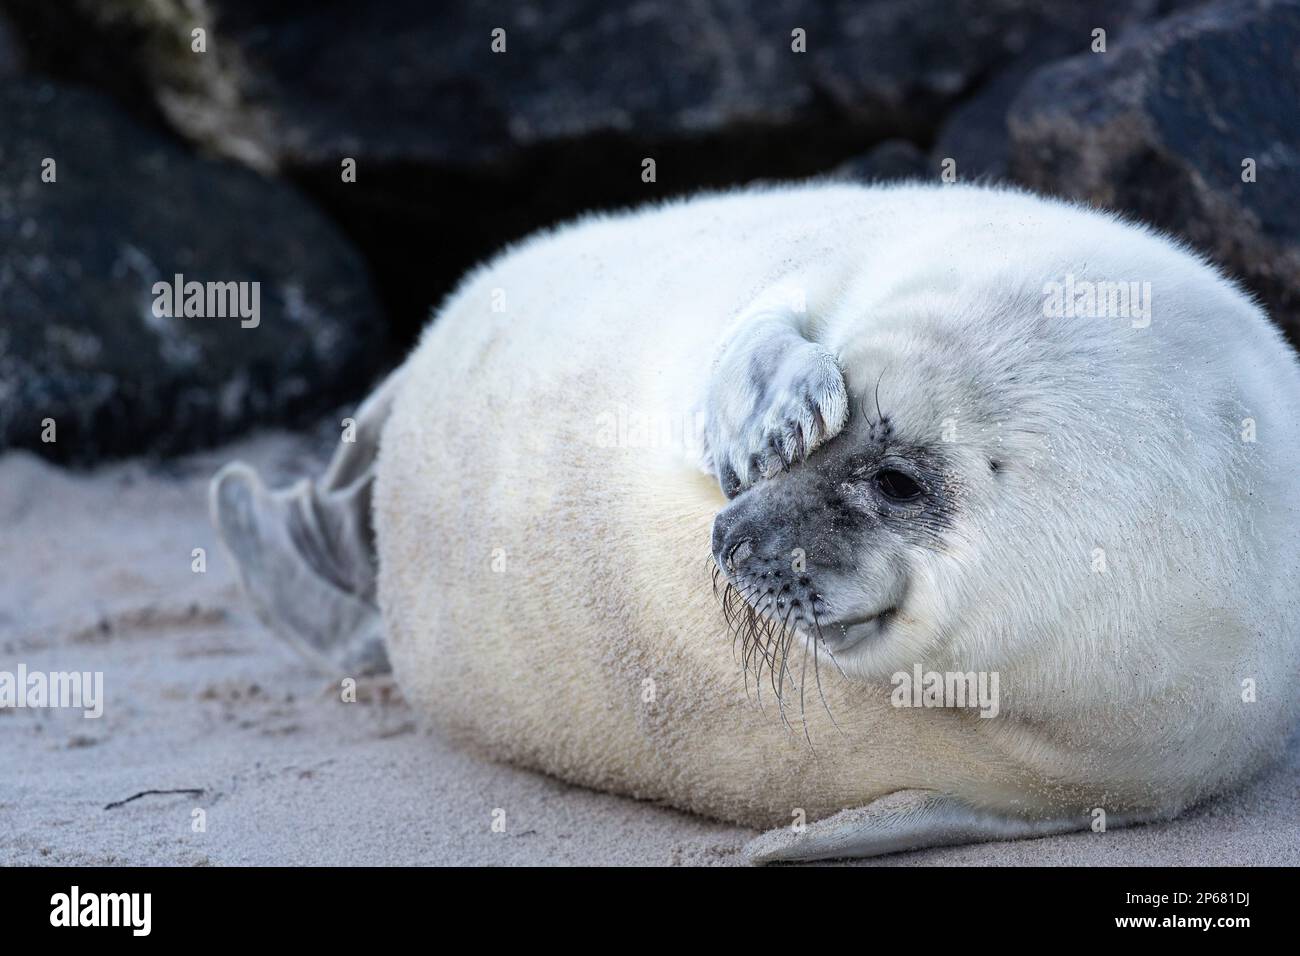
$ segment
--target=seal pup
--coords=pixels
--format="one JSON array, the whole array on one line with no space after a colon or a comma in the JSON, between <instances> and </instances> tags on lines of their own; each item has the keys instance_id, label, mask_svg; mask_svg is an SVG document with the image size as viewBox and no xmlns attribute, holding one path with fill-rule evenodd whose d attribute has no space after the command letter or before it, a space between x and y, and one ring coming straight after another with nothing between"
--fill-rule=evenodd
<instances>
[{"instance_id":1,"label":"seal pup","mask_svg":"<svg viewBox=\"0 0 1300 956\"><path fill-rule=\"evenodd\" d=\"M384 646L405 695L453 740L570 781L772 830L749 847L754 860L866 856L920 847L1084 830L1168 817L1243 780L1280 751L1296 717L1296 466L1300 464L1300 381L1294 356L1252 300L1184 246L1114 217L1012 191L959 187L811 185L708 196L575 223L534 237L470 274L445 304L330 471L360 476L350 497L326 480L272 493L237 464L214 480L213 515L237 561L256 564L263 616L339 668L382 616ZM898 675L925 673L998 676L996 717L967 706L900 706ZM314 576L344 595L378 562L377 596L367 625L304 608L281 584ZM351 508L352 519L286 519L295 508L313 514Z\"/></svg>"}]
</instances>

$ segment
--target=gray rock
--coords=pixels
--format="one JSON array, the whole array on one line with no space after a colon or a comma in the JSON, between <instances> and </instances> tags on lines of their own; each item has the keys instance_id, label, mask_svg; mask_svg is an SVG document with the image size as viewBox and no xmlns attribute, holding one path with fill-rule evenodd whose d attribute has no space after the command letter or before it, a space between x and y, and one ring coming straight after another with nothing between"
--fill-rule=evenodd
<instances>
[{"instance_id":1,"label":"gray rock","mask_svg":"<svg viewBox=\"0 0 1300 956\"><path fill-rule=\"evenodd\" d=\"M855 157L837 166L832 172L834 177L865 183L934 179L938 173L938 165L932 166L925 153L910 141L894 139L883 142L861 156Z\"/></svg>"},{"instance_id":2,"label":"gray rock","mask_svg":"<svg viewBox=\"0 0 1300 956\"><path fill-rule=\"evenodd\" d=\"M1062 23L1059 29L1043 32L1017 57L995 72L969 97L962 100L946 115L931 152L931 163L937 167L946 159L954 160L959 181L999 182L1009 178L1010 136L1007 124L1007 112L1028 78L1044 64L1079 54L1090 49L1094 29L1105 29L1108 46L1121 39L1129 30L1154 20L1163 12L1201 0L1135 0L1120 4L1084 4L1061 9Z\"/></svg>"},{"instance_id":3,"label":"gray rock","mask_svg":"<svg viewBox=\"0 0 1300 956\"><path fill-rule=\"evenodd\" d=\"M1033 76L1012 105L1009 116L1011 172L1020 182L1039 190L1085 200L1125 212L1184 237L1242 280L1265 301L1276 321L1300 342L1300 37L1300 4L1293 0L1234 0L1191 10L1130 33L1103 54L1085 54L1044 68ZM1243 182L1243 160L1255 162L1257 182Z\"/></svg>"},{"instance_id":4,"label":"gray rock","mask_svg":"<svg viewBox=\"0 0 1300 956\"><path fill-rule=\"evenodd\" d=\"M631 5L582 0L505 5L487 0L390 0L382 4L331 4L285 0L212 0L200 5L111 0L73 0L73 15L123 50L120 66L139 77L180 130L220 150L234 148L247 158L253 142L271 165L336 167L341 155L360 154L370 162L470 166L510 162L527 147L620 133L641 140L715 135L749 125L785 128L828 117L878 138L934 129L944 111L1001 66L1037 50L1086 49L1089 28L1147 16L1157 0L1026 3L1022 0L780 0L759 4L739 0L686 5L651 0ZM93 55L76 37L50 39L46 52L83 62ZM7 0L28 22L49 25L54 14L39 0ZM193 27L209 30L208 53L188 52ZM792 31L805 31L806 53L792 51ZM505 52L491 50L495 29L505 31Z\"/></svg>"},{"instance_id":5,"label":"gray rock","mask_svg":"<svg viewBox=\"0 0 1300 956\"><path fill-rule=\"evenodd\" d=\"M199 159L174 140L135 122L101 94L28 79L9 79L0 95L0 291L0 448L29 447L59 461L87 463L112 455L144 451L173 452L212 442L255 424L290 423L360 390L377 370L385 335L364 264L335 228L292 189L229 162ZM258 324L236 317L168 317L155 314L154 283L171 281L178 272L189 282L258 282ZM41 441L45 419L54 419L56 443ZM55 182L42 181L43 159L54 159Z\"/></svg>"},{"instance_id":6,"label":"gray rock","mask_svg":"<svg viewBox=\"0 0 1300 956\"><path fill-rule=\"evenodd\" d=\"M24 55L20 45L15 38L12 26L6 18L0 15L0 79L7 79L22 74L24 66Z\"/></svg>"},{"instance_id":7,"label":"gray rock","mask_svg":"<svg viewBox=\"0 0 1300 956\"><path fill-rule=\"evenodd\" d=\"M958 179L964 182L1004 182L1009 176L1010 137L1007 125L1007 111L1029 75L1044 61L1033 55L1010 66L995 77L971 99L955 108L941 130L931 151L931 160L936 167L949 160L953 161Z\"/></svg>"},{"instance_id":8,"label":"gray rock","mask_svg":"<svg viewBox=\"0 0 1300 956\"><path fill-rule=\"evenodd\" d=\"M588 209L618 207L712 186L819 174L889 138L930 144L946 111L979 89L1004 66L1042 49L1085 49L1091 25L1130 18L1131 0L1031 3L1020 0L721 0L692 4L645 0L631 5L584 0L503 4L486 0L387 0L383 3L327 3L287 0L207 0L202 4L124 0L2 0L20 17L41 66L112 87L128 102L148 100L184 137L261 169L281 169L311 192L366 252L400 335L413 335L436 300L468 266L516 237ZM196 26L208 30L208 53L189 53L190 33ZM342 158L357 159L357 182L341 183ZM792 52L792 30L805 30L807 53ZM657 182L641 181L646 156L657 162ZM506 53L491 50L493 29L505 29ZM1138 0L1140 14L1156 0Z\"/></svg>"}]
</instances>

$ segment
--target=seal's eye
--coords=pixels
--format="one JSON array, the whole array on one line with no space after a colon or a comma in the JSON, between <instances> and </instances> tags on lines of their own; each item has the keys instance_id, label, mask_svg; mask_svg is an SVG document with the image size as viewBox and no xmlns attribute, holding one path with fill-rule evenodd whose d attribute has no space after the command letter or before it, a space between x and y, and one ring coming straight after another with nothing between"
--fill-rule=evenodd
<instances>
[{"instance_id":1,"label":"seal's eye","mask_svg":"<svg viewBox=\"0 0 1300 956\"><path fill-rule=\"evenodd\" d=\"M881 493L890 500L902 502L915 500L922 495L923 489L914 479L899 470L891 469L884 469L876 473L874 480Z\"/></svg>"}]
</instances>

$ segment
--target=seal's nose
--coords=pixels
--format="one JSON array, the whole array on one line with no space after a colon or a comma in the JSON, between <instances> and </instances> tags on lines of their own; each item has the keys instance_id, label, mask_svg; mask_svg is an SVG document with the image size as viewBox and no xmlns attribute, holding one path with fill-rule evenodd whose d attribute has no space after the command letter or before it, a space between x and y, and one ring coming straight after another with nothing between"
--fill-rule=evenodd
<instances>
[{"instance_id":1,"label":"seal's nose","mask_svg":"<svg viewBox=\"0 0 1300 956\"><path fill-rule=\"evenodd\" d=\"M715 517L712 533L712 553L719 566L725 569L731 569L740 564L752 551L752 540L745 522L739 519L734 508L726 508Z\"/></svg>"},{"instance_id":2,"label":"seal's nose","mask_svg":"<svg viewBox=\"0 0 1300 956\"><path fill-rule=\"evenodd\" d=\"M725 509L716 515L713 523L712 530L711 550L715 560L720 566L725 566L724 553L729 527L733 522L728 518L727 509Z\"/></svg>"}]
</instances>

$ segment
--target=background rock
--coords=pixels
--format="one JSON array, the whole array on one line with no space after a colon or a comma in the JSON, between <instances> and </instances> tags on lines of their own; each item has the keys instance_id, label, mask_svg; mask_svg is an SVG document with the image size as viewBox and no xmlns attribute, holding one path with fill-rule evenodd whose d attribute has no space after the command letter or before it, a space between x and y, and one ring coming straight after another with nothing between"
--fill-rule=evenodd
<instances>
[{"instance_id":1,"label":"background rock","mask_svg":"<svg viewBox=\"0 0 1300 956\"><path fill-rule=\"evenodd\" d=\"M1128 34L1102 55L1085 54L1043 68L1031 78L1010 109L1011 171L1017 180L1039 191L1081 199L1124 212L1182 236L1240 278L1265 301L1273 317L1295 340L1300 337L1300 4L1292 0L1236 0L1189 11ZM1257 182L1244 182L1242 162L1255 159Z\"/></svg>"},{"instance_id":2,"label":"background rock","mask_svg":"<svg viewBox=\"0 0 1300 956\"><path fill-rule=\"evenodd\" d=\"M684 5L654 0L625 5L588 0L503 5L485 0L390 0L377 4L313 0L74 0L55 9L44 0L4 0L32 35L43 67L113 86L133 101L144 98L183 135L207 148L291 177L328 209L366 253L399 339L411 339L434 304L469 266L521 235L593 208L619 207L706 187L819 174L887 139L904 139L927 149L946 113L1004 67L1038 50L1084 50L1093 25L1126 23L1153 12L1156 0L1028 3L1023 0L773 0L722 0ZM190 29L208 30L208 54L190 54ZM648 156L657 161L657 182L641 182L641 162ZM357 159L357 182L341 183L340 161ZM506 53L491 52L492 30L506 30ZM807 53L792 53L792 30L806 31ZM101 60L114 50L111 70Z\"/></svg>"},{"instance_id":3,"label":"background rock","mask_svg":"<svg viewBox=\"0 0 1300 956\"><path fill-rule=\"evenodd\" d=\"M924 152L907 140L886 140L861 156L843 162L833 170L833 176L865 183L933 179L937 175L938 166L932 167Z\"/></svg>"},{"instance_id":4,"label":"background rock","mask_svg":"<svg viewBox=\"0 0 1300 956\"><path fill-rule=\"evenodd\" d=\"M616 208L706 188L827 174L864 180L933 179L949 157L960 181L1004 181L1100 203L1183 235L1259 293L1286 329L1300 337L1298 269L1296 0L1132 0L871 0L606 4L598 0L559 0L502 5L483 0L394 0L372 5L332 0L0 0L13 44L0 23L0 74L93 89L116 100L111 124L164 149L192 195L240 197L180 211L147 249L160 272L189 215L205 224L192 261L228 272L262 265L292 292L278 302L350 302L316 311L346 342L337 353L310 345L326 327L300 338L265 335L266 353L242 354L253 342L203 343L202 376L173 365L153 379L137 366L150 338L100 334L105 322L139 327L138 303L112 283L63 282L52 294L65 315L86 314L108 358L80 369L83 384L105 368L118 398L109 403L87 384L61 387L101 436L88 454L183 446L253 421L280 421L331 408L381 361L394 362L465 269L527 233L592 209ZM115 153L68 129L80 116L30 108L24 121L32 150L50 138L75 145L87 159L82 179L121 214L98 215L87 192L64 214L82 226L84 251L65 245L42 256L99 271L119 263L117 222L146 227L123 214L181 200L166 183L153 197L147 170L119 177L107 164L132 168L133 144ZM60 332L9 322L6 382L43 381L40 402L52 402L44 368L72 368L79 321L65 319ZM30 409L0 410L0 442L32 441ZM0 258L6 276L25 275L31 255L20 242ZM50 198L25 192L31 160L23 160L6 189L25 203ZM249 367L252 386L229 386L224 404L202 399ZM1257 159L1259 183L1240 183L1240 159ZM1096 27L1107 31L1108 53L1088 53ZM15 213L4 220L11 233L41 216ZM151 396L186 395L169 416ZM387 352L373 359L379 323L389 332ZM196 155L217 156L263 174L254 176ZM492 52L492 30L505 29L506 53ZM375 306L351 243L374 278ZM794 29L806 31L806 53L791 51ZM356 160L356 182L342 181L343 160ZM289 204L283 217L260 212L265 202ZM655 182L641 179L646 157L656 160ZM206 52L193 51L193 31L204 30Z\"/></svg>"},{"instance_id":5,"label":"background rock","mask_svg":"<svg viewBox=\"0 0 1300 956\"><path fill-rule=\"evenodd\" d=\"M12 27L6 19L0 16L0 79L7 79L21 74L24 66L24 56L20 46L15 38Z\"/></svg>"},{"instance_id":6,"label":"background rock","mask_svg":"<svg viewBox=\"0 0 1300 956\"><path fill-rule=\"evenodd\" d=\"M1036 69L1049 62L1090 50L1095 29L1104 29L1108 45L1119 40L1131 30L1177 7L1190 5L1200 0L1137 0L1118 9L1096 9L1083 4L1074 9L1070 28L1041 32L1010 62L990 74L971 96L965 98L946 115L931 150L931 164L937 169L944 159L955 159L958 178L963 181L998 182L1009 178L1010 139L1007 124L1007 111L1027 79Z\"/></svg>"},{"instance_id":7,"label":"background rock","mask_svg":"<svg viewBox=\"0 0 1300 956\"><path fill-rule=\"evenodd\" d=\"M230 163L196 158L176 142L130 119L103 95L44 82L10 79L0 93L0 250L0 446L31 447L56 460L88 463L107 455L147 451L166 453L206 444L259 423L292 423L368 383L381 356L385 332L363 262L332 225L292 189ZM259 281L260 325L243 329L238 318L159 318L153 314L153 284L179 274L197 281ZM42 443L42 419L55 419L57 442ZM56 182L42 182L42 159L55 159Z\"/></svg>"}]
</instances>

